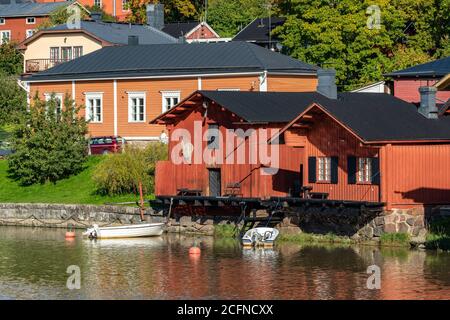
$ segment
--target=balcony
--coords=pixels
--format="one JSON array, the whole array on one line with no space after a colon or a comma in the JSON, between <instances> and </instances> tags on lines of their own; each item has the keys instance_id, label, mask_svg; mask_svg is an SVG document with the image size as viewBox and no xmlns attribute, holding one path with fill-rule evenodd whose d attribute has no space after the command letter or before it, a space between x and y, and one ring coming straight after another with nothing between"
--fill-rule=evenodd
<instances>
[{"instance_id":1,"label":"balcony","mask_svg":"<svg viewBox=\"0 0 450 320\"><path fill-rule=\"evenodd\" d=\"M30 59L25 61L25 73L33 73L43 71L53 67L64 62L70 61L67 59Z\"/></svg>"}]
</instances>

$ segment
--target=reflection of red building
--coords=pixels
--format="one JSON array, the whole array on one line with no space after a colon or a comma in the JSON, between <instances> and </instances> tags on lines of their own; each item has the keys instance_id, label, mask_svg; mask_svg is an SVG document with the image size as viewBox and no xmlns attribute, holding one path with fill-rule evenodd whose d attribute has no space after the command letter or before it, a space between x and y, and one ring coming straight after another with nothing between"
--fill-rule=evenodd
<instances>
[{"instance_id":1,"label":"reflection of red building","mask_svg":"<svg viewBox=\"0 0 450 320\"><path fill-rule=\"evenodd\" d=\"M169 155L183 155L182 163L177 163L173 157L168 161L158 162L156 174L156 195L175 195L181 189L200 190L204 196L224 196L229 185L240 184L240 194L245 197L300 196L299 187L308 185L319 194L327 193L330 200L343 200L385 202L389 208L408 208L416 206L448 203L450 196L450 168L440 165L450 158L450 119L446 116L437 117L437 111L432 87L422 90L423 107L417 111L416 106L386 94L354 93L336 94L333 74L322 70L319 74L318 92L256 92L200 91L194 93L175 107L155 119L150 123L166 125L170 135ZM258 159L252 163L249 151L256 145L260 148L265 141L272 137L273 131L263 132L259 129L278 129L278 142L273 141L279 148L279 163L275 163L277 156L266 164L260 157L262 153L254 153ZM227 131L237 129L246 130L255 129L254 137L240 138L232 135L227 141ZM238 152L230 152L227 144L243 149L245 154L244 163L237 161ZM279 169L274 175L268 175L271 165ZM179 139L182 132L188 132L187 141ZM188 151L184 146L194 145ZM204 154L210 155L206 160Z\"/></svg>"}]
</instances>

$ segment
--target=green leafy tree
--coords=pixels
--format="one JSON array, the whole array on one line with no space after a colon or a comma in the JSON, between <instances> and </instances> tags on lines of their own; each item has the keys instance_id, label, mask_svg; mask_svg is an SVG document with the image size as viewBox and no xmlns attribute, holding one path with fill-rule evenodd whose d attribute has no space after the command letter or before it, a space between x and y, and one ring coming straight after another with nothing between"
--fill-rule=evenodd
<instances>
[{"instance_id":1,"label":"green leafy tree","mask_svg":"<svg viewBox=\"0 0 450 320\"><path fill-rule=\"evenodd\" d=\"M75 106L72 100L66 95L61 109L57 106L61 104L53 95L49 101L41 101L36 93L30 111L24 115L13 134L12 145L14 153L8 157L9 172L10 176L22 185L30 185L38 183L53 182L66 178L81 171L87 157L87 124L84 118L79 116L80 107Z\"/></svg>"},{"instance_id":2,"label":"green leafy tree","mask_svg":"<svg viewBox=\"0 0 450 320\"><path fill-rule=\"evenodd\" d=\"M243 28L256 18L269 16L270 9L275 10L276 4L268 1L254 0L211 0L208 9L207 20L214 30L224 37L232 37L238 33ZM268 6L272 3L272 7Z\"/></svg>"},{"instance_id":3,"label":"green leafy tree","mask_svg":"<svg viewBox=\"0 0 450 320\"><path fill-rule=\"evenodd\" d=\"M273 32L283 40L284 51L298 59L324 67L337 69L338 83L343 91L383 79L383 73L425 62L445 55L448 50L448 37L449 33L448 14L449 0L440 1L430 0L383 0L373 1L343 0L339 1L323 0L285 0L280 2L278 7L281 13L287 16L286 23ZM367 23L373 13L365 13L371 5L377 5L380 10L381 24L370 29Z\"/></svg>"},{"instance_id":4,"label":"green leafy tree","mask_svg":"<svg viewBox=\"0 0 450 320\"><path fill-rule=\"evenodd\" d=\"M0 75L0 126L2 125L14 123L26 112L26 92L18 86L17 79L13 76L4 76Z\"/></svg>"},{"instance_id":5,"label":"green leafy tree","mask_svg":"<svg viewBox=\"0 0 450 320\"><path fill-rule=\"evenodd\" d=\"M23 67L23 57L20 53L16 48L14 43L8 43L10 42L0 45L0 75L17 75L22 73Z\"/></svg>"}]
</instances>

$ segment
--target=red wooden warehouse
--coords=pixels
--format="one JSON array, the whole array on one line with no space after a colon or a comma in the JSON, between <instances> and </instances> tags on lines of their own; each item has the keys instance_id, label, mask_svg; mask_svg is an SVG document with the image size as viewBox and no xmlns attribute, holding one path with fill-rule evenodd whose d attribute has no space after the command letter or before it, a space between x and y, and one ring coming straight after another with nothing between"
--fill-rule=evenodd
<instances>
[{"instance_id":1,"label":"red wooden warehouse","mask_svg":"<svg viewBox=\"0 0 450 320\"><path fill-rule=\"evenodd\" d=\"M386 94L358 93L347 93L337 94L333 72L319 71L319 84L317 92L247 92L197 91L174 108L155 119L151 123L166 124L170 136L169 149L170 160L158 162L156 172L156 196L176 195L181 190L192 190L204 196L220 196L235 195L265 199L273 197L300 197L300 193L306 191L330 200L384 202L388 209L444 204L450 204L450 167L442 165L450 160L450 117L437 113L435 88L421 88L421 108ZM259 156L256 161L249 156L254 147L267 150L266 160ZM241 133L253 129L253 135L226 135L230 130L242 129ZM240 146L247 156L244 162L238 162L236 151ZM277 151L280 157L273 156Z\"/></svg>"}]
</instances>

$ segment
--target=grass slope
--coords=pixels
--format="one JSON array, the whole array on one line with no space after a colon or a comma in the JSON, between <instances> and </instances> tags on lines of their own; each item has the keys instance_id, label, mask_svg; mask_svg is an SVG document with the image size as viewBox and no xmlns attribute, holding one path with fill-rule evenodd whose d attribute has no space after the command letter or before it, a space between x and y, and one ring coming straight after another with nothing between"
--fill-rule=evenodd
<instances>
[{"instance_id":1,"label":"grass slope","mask_svg":"<svg viewBox=\"0 0 450 320\"><path fill-rule=\"evenodd\" d=\"M136 201L139 197L135 195L126 195L111 197L98 195L94 193L95 189L94 184L91 177L97 165L102 161L103 157L90 157L86 165L86 169L78 175L53 183L40 184L27 187L20 186L18 183L8 178L7 170L8 166L6 160L0 160L0 202L19 203L50 203L73 204L103 204L106 202L119 202Z\"/></svg>"}]
</instances>

